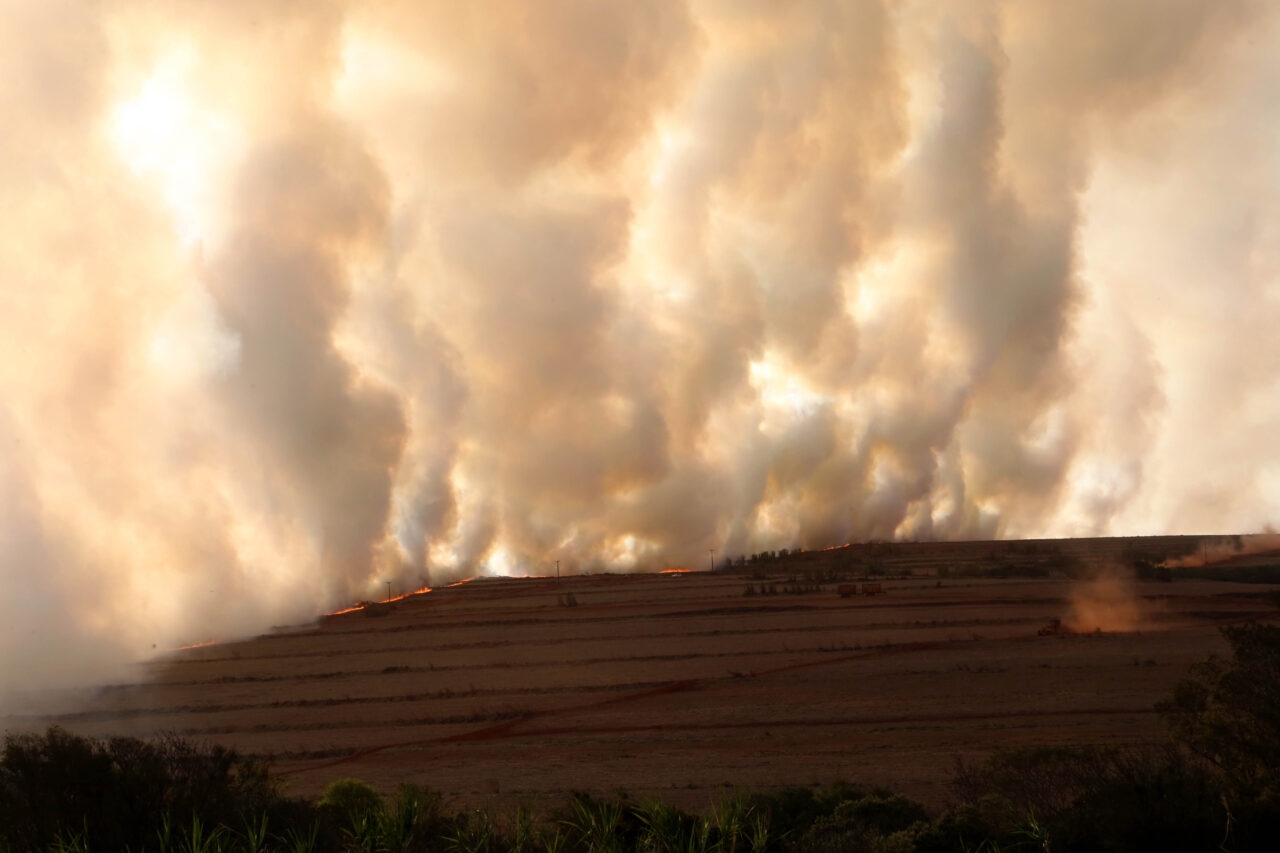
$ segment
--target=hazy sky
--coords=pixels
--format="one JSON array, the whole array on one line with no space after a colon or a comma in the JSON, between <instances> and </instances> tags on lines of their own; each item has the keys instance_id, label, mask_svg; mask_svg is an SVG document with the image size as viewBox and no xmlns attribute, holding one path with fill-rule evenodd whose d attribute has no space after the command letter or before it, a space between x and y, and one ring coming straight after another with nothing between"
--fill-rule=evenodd
<instances>
[{"instance_id":1,"label":"hazy sky","mask_svg":"<svg viewBox=\"0 0 1280 853\"><path fill-rule=\"evenodd\" d=\"M0 583L0 688L95 675L157 647L262 628L379 592L483 572L512 573L705 565L708 556L890 536L935 538L1258 531L1280 517L1280 5L1222 0L863 2L509 0L505 2L78 2L0 0L0 111Z\"/></svg>"}]
</instances>

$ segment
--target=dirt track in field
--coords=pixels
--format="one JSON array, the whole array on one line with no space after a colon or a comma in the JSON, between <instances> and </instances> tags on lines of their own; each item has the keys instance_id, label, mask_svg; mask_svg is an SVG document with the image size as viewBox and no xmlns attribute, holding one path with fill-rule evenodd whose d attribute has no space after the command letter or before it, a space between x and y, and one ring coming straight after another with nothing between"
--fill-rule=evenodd
<instances>
[{"instance_id":1,"label":"dirt track in field","mask_svg":"<svg viewBox=\"0 0 1280 853\"><path fill-rule=\"evenodd\" d=\"M1261 586L1193 581L1133 584L1139 619L1131 632L1039 637L1038 628L1068 612L1071 587L1065 580L957 580L922 577L883 579L883 596L840 598L831 584L818 593L784 594L785 570L768 579L706 573L477 581L402 600L381 618L353 612L259 638L186 650L150 667L149 678L99 691L86 703L45 716L7 720L7 728L35 728L49 721L89 735L174 733L268 756L296 793L313 794L337 776L357 776L385 788L412 781L449 791L457 803L558 801L569 791L655 795L700 808L731 786L755 788L842 780L885 785L934 803L943 802L956 759L975 760L999 748L1059 744L1130 744L1161 740L1164 725L1152 708L1194 662L1224 647L1217 629L1224 623L1280 615ZM780 594L744 596L745 588L777 583Z\"/></svg>"}]
</instances>

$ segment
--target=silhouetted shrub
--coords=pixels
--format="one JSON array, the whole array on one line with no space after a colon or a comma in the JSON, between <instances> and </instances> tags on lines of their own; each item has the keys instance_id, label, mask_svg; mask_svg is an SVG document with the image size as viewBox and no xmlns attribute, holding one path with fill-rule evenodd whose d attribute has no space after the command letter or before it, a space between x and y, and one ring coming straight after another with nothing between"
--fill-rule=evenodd
<instances>
[{"instance_id":1,"label":"silhouetted shrub","mask_svg":"<svg viewBox=\"0 0 1280 853\"><path fill-rule=\"evenodd\" d=\"M927 831L929 818L922 805L899 795L878 790L839 803L830 814L817 818L805 833L797 839L792 849L806 853L842 853L846 851L874 851L878 853L910 853L916 849L917 834Z\"/></svg>"},{"instance_id":2,"label":"silhouetted shrub","mask_svg":"<svg viewBox=\"0 0 1280 853\"><path fill-rule=\"evenodd\" d=\"M1234 849L1264 849L1280 835L1280 627L1255 624L1223 627L1222 632L1233 652L1230 660L1213 657L1193 668L1190 677L1177 685L1171 698L1158 706L1166 715L1174 739L1212 767L1219 798L1231 812L1230 841Z\"/></svg>"},{"instance_id":3,"label":"silhouetted shrub","mask_svg":"<svg viewBox=\"0 0 1280 853\"><path fill-rule=\"evenodd\" d=\"M366 782L353 778L342 778L329 783L317 804L321 809L331 813L333 817L341 826L350 827L371 818L376 818L385 808L381 795Z\"/></svg>"},{"instance_id":4,"label":"silhouetted shrub","mask_svg":"<svg viewBox=\"0 0 1280 853\"><path fill-rule=\"evenodd\" d=\"M1019 838L1065 850L1212 849L1222 837L1228 818L1204 769L1173 748L1119 750L1095 748L1044 748L1000 753L979 766L961 768L955 784L965 803L982 805L979 812L966 815L966 825L991 840L1008 844Z\"/></svg>"},{"instance_id":5,"label":"silhouetted shrub","mask_svg":"<svg viewBox=\"0 0 1280 853\"><path fill-rule=\"evenodd\" d=\"M280 807L282 800L269 779L265 767L222 747L200 748L174 738L153 742L120 737L103 742L76 736L54 727L42 735L7 735L0 761L0 849L41 850L73 835L84 834L96 850L140 849L155 842L154 831L166 819L185 826L195 819L208 826L237 826Z\"/></svg>"},{"instance_id":6,"label":"silhouetted shrub","mask_svg":"<svg viewBox=\"0 0 1280 853\"><path fill-rule=\"evenodd\" d=\"M1221 772L1235 797L1241 800L1280 799L1280 627L1253 624L1226 627L1221 630L1233 650L1230 661L1213 657L1192 669L1191 677L1178 684L1171 698L1157 706L1165 713L1175 739L1208 761Z\"/></svg>"}]
</instances>

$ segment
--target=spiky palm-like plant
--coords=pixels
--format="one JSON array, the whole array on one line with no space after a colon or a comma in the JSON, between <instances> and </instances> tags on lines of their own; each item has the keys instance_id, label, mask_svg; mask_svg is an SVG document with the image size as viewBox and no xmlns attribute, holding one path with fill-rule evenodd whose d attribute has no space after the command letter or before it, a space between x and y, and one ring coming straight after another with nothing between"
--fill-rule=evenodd
<instances>
[{"instance_id":1,"label":"spiky palm-like plant","mask_svg":"<svg viewBox=\"0 0 1280 853\"><path fill-rule=\"evenodd\" d=\"M594 800L586 796L576 796L573 801L573 815L564 823L577 838L579 843L593 853L621 853L623 846L618 834L623 811L620 803Z\"/></svg>"}]
</instances>

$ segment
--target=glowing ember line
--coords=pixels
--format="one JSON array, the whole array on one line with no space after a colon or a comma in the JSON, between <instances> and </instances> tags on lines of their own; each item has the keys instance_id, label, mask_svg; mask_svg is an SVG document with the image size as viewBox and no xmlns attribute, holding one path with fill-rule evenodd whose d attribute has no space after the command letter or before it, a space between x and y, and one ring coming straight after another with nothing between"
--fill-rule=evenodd
<instances>
[{"instance_id":1,"label":"glowing ember line","mask_svg":"<svg viewBox=\"0 0 1280 853\"><path fill-rule=\"evenodd\" d=\"M433 588L425 586L418 589L376 602L363 602L357 603L349 607L323 614L327 617L338 616L362 610L370 604L388 604L404 600L415 596L432 592Z\"/></svg>"},{"instance_id":2,"label":"glowing ember line","mask_svg":"<svg viewBox=\"0 0 1280 853\"><path fill-rule=\"evenodd\" d=\"M217 645L224 641L219 640L207 640L177 647L170 651L181 651Z\"/></svg>"}]
</instances>

